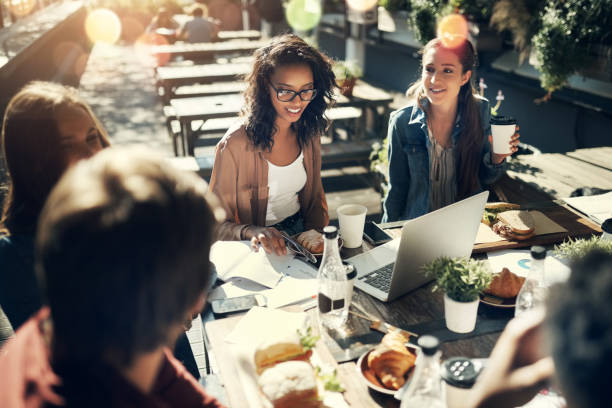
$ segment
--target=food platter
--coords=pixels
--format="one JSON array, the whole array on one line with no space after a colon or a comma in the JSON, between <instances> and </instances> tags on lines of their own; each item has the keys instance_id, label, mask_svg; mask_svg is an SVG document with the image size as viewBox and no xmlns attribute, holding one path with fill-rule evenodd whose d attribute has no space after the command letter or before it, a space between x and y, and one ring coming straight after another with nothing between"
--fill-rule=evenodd
<instances>
[{"instance_id":1,"label":"food platter","mask_svg":"<svg viewBox=\"0 0 612 408\"><path fill-rule=\"evenodd\" d=\"M516 297L508 298L503 298L488 294L484 294L480 293L480 301L483 303L493 307L504 308L514 308L516 304Z\"/></svg>"},{"instance_id":2,"label":"food platter","mask_svg":"<svg viewBox=\"0 0 612 408\"><path fill-rule=\"evenodd\" d=\"M360 375L364 380L367 386L371 389L380 393L392 396L399 390L390 389L383 386L377 378L375 374L368 366L368 355L375 349L373 348L364 353L358 360L356 367ZM405 376L406 384L410 381L416 367L412 367L406 374ZM416 348L411 347L407 347L412 353L416 354Z\"/></svg>"}]
</instances>

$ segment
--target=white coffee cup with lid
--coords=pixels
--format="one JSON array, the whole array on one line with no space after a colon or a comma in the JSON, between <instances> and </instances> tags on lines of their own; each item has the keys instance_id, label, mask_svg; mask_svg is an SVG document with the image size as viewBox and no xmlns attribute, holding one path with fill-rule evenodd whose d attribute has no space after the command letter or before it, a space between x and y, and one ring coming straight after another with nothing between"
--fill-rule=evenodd
<instances>
[{"instance_id":1,"label":"white coffee cup with lid","mask_svg":"<svg viewBox=\"0 0 612 408\"><path fill-rule=\"evenodd\" d=\"M496 154L508 154L512 153L512 147L510 144L511 139L515 132L517 122L514 118L506 116L493 116L490 121L492 138L492 152Z\"/></svg>"}]
</instances>

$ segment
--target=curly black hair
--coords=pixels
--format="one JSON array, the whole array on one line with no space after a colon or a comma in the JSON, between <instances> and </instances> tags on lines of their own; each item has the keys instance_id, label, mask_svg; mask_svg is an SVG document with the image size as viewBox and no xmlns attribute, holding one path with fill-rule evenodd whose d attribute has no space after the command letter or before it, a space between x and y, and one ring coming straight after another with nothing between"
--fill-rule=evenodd
<instances>
[{"instance_id":1,"label":"curly black hair","mask_svg":"<svg viewBox=\"0 0 612 408\"><path fill-rule=\"evenodd\" d=\"M267 150L271 150L273 143L273 135L276 130L275 123L277 114L272 104L268 88L271 76L277 67L286 65L301 64L308 65L312 71L316 96L307 106L299 120L291 125L297 136L298 143L301 147L311 138L320 136L327 129L329 121L325 116L325 112L328 106L334 102L333 90L336 85L335 76L332 70L331 60L299 37L292 34L287 34L273 39L270 44L259 49L254 53L255 59L252 72L247 76L248 87L245 93L245 105L242 111L242 116L246 118L245 123L247 135L253 144Z\"/></svg>"},{"instance_id":2,"label":"curly black hair","mask_svg":"<svg viewBox=\"0 0 612 408\"><path fill-rule=\"evenodd\" d=\"M547 321L555 366L564 393L573 406L584 408L591 408L609 406L609 375L612 359L612 255L597 250L572 265L572 272L568 281L552 292L547 305L548 311Z\"/></svg>"}]
</instances>

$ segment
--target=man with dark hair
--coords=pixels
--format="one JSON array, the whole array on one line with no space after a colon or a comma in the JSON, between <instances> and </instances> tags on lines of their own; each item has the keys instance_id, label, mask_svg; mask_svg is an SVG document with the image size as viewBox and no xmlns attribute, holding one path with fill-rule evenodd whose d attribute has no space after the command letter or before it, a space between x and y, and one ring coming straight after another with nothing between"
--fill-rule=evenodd
<instances>
[{"instance_id":1,"label":"man with dark hair","mask_svg":"<svg viewBox=\"0 0 612 408\"><path fill-rule=\"evenodd\" d=\"M209 278L209 251L214 235L219 210L205 183L196 176L172 168L161 159L151 159L151 153L130 150L108 149L89 160L81 162L66 173L53 190L42 212L38 227L36 261L40 281L49 305L28 321L4 347L0 359L0 407L57 405L103 407L219 407L218 402L205 394L204 390L174 357L169 349L183 329L183 323L203 307Z\"/></svg>"},{"instance_id":2,"label":"man with dark hair","mask_svg":"<svg viewBox=\"0 0 612 408\"><path fill-rule=\"evenodd\" d=\"M216 39L219 30L219 26L217 22L209 18L204 16L204 7L199 5L194 7L191 13L193 18L185 23L181 28L176 38L180 40L185 40L190 43L210 42Z\"/></svg>"},{"instance_id":3,"label":"man with dark hair","mask_svg":"<svg viewBox=\"0 0 612 408\"><path fill-rule=\"evenodd\" d=\"M568 407L579 408L599 408L610 405L610 368L612 364L612 255L601 252L594 252L573 265L572 272L568 282L553 292L549 300L547 322L553 358L555 363L556 375L568 403Z\"/></svg>"},{"instance_id":4,"label":"man with dark hair","mask_svg":"<svg viewBox=\"0 0 612 408\"><path fill-rule=\"evenodd\" d=\"M478 380L471 395L472 399L468 406L480 408L506 408L520 406L526 403L555 377L569 408L599 408L609 406L609 373L612 360L612 255L601 252L594 252L572 265L572 272L568 281L551 289L547 305L547 313L531 313L511 321L500 337L490 357L488 367Z\"/></svg>"}]
</instances>

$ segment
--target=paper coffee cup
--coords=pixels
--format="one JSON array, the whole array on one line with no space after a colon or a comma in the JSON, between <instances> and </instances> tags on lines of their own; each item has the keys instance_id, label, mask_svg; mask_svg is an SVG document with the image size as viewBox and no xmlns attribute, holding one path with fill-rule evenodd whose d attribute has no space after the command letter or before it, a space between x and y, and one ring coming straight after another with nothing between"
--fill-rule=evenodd
<instances>
[{"instance_id":1,"label":"paper coffee cup","mask_svg":"<svg viewBox=\"0 0 612 408\"><path fill-rule=\"evenodd\" d=\"M362 242L365 220L367 209L365 206L356 204L349 204L338 207L337 212L340 229L340 235L343 241L343 246L347 248L356 248L361 246Z\"/></svg>"},{"instance_id":2,"label":"paper coffee cup","mask_svg":"<svg viewBox=\"0 0 612 408\"><path fill-rule=\"evenodd\" d=\"M512 148L510 145L510 141L516 130L516 119L506 116L493 116L490 120L492 139L492 152L498 154L508 154L512 153Z\"/></svg>"}]
</instances>

